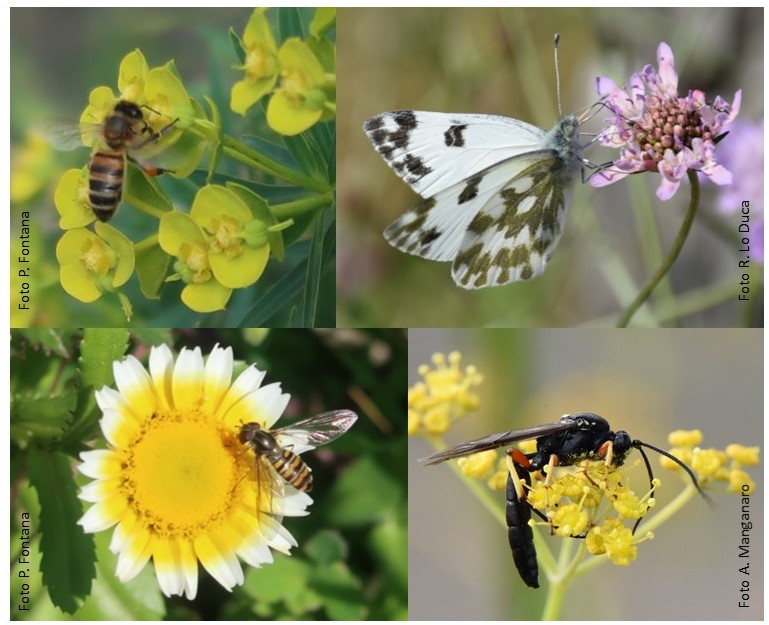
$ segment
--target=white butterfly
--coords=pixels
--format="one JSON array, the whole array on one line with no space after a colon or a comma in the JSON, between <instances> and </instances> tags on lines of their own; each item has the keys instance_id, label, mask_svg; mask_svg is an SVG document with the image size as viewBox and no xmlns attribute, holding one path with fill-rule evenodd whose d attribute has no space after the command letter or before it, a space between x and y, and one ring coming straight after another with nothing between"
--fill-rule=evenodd
<instances>
[{"instance_id":1,"label":"white butterfly","mask_svg":"<svg viewBox=\"0 0 769 625\"><path fill-rule=\"evenodd\" d=\"M390 244L402 251L431 260L452 262L452 276L458 286L469 289L497 286L520 280L528 280L542 273L560 239L570 199L570 188L583 163L578 133L579 121L575 115L565 115L549 132L512 118L478 114L457 114L403 110L384 113L366 120L364 129L375 148L395 173L425 199L386 228L384 235Z\"/></svg>"}]
</instances>

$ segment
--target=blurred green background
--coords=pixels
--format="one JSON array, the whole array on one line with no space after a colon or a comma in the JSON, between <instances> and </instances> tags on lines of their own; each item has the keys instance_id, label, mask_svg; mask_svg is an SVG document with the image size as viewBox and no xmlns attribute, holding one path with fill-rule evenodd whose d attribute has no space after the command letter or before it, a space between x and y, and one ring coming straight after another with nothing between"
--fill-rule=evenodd
<instances>
[{"instance_id":1,"label":"blurred green background","mask_svg":"<svg viewBox=\"0 0 769 625\"><path fill-rule=\"evenodd\" d=\"M444 438L449 445L495 433L556 421L565 413L594 412L606 418L614 430L626 430L630 436L666 449L668 433L676 429L700 429L705 437L701 446L723 449L727 444L760 445L764 439L763 408L762 330L593 329L545 330L425 330L409 330L409 386L421 379L416 368L431 361L432 353L461 351L463 367L474 364L486 379L474 392L480 396L480 409L455 424ZM638 546L638 558L627 567L604 564L586 573L567 588L560 616L564 620L760 620L763 614L764 502L763 463L747 470L759 486L750 499L750 577L737 573L748 561L739 557L741 498L711 490L714 506L696 498L655 531L655 538ZM494 518L446 465L423 467L417 461L434 451L427 441L413 438L409 446L409 615L412 620L536 620L541 616L548 587L544 574L540 573L541 588L533 591L522 583L512 560L503 518ZM680 491L679 476L661 468L656 453L648 452L655 476L663 482L657 496L659 509ZM632 483L648 479L638 453L634 451L626 462ZM750 608L738 608L740 582L747 579L751 587ZM557 558L562 538L544 536ZM499 506L504 509L504 492L498 492Z\"/></svg>"},{"instance_id":2,"label":"blurred green background","mask_svg":"<svg viewBox=\"0 0 769 625\"><path fill-rule=\"evenodd\" d=\"M634 176L603 190L577 183L563 238L545 274L531 282L467 293L453 284L449 264L430 262L395 251L382 237L382 230L418 200L416 195L387 166L371 146L361 127L366 119L384 111L406 109L495 114L518 118L549 130L558 118L552 44L554 32L560 33L561 96L564 113L582 110L596 102L595 78L602 74L621 84L648 63L657 68L656 47L665 40L673 49L681 94L693 88L704 89L710 101L719 95L731 103L738 88L744 91L738 121L763 120L763 9L750 9L522 9L365 9L340 11L338 22L340 36L338 168L340 172L337 277L339 326L435 327L611 325L660 263L654 259L655 228L665 252L671 247L689 201L686 182L672 200L662 203L654 195L659 176ZM633 323L670 325L676 317L694 327L762 325L761 268L753 264L750 304L738 303L737 216L715 215L716 186L703 184L702 206L688 240L670 275L672 298L660 287L654 319L639 313ZM616 152L599 147L584 154L595 164L610 160ZM761 192L752 198L752 220L762 219ZM585 130L597 130L603 115L599 112Z\"/></svg>"},{"instance_id":3,"label":"blurred green background","mask_svg":"<svg viewBox=\"0 0 769 625\"><path fill-rule=\"evenodd\" d=\"M266 371L265 384L279 382L292 399L276 427L328 410L346 408L356 411L360 420L333 444L302 456L312 469L315 480L308 516L283 520L300 545L287 557L276 553L274 563L255 570L245 566L245 584L228 593L201 568L197 598L163 598L150 564L135 579L123 585L115 576L116 556L107 550L113 529L96 534L98 575L83 606L70 616L53 607L41 575L41 537L60 546L59 553L69 553L65 538L81 529L73 524L82 513L80 501L75 510L54 509L54 501L38 501L38 491L29 484L29 462L60 468L60 472L49 470L51 483L73 485L73 468L79 453L101 434L95 426L90 434L81 426L73 432L71 410L80 417L74 405L83 384L78 367L82 330L14 330L11 343L11 601L13 618L23 620L282 620L394 620L407 618L407 486L405 397L407 365L406 334L401 330L151 330L132 331L129 351L146 365L150 347L166 342L176 355L182 347L200 347L205 357L216 343L233 347L235 358ZM21 513L30 513L31 543L26 564L18 564ZM28 584L29 612L17 612L22 582ZM64 562L47 562L48 573L64 568ZM29 570L29 578L20 578L19 569ZM82 565L68 569L82 571Z\"/></svg>"}]
</instances>

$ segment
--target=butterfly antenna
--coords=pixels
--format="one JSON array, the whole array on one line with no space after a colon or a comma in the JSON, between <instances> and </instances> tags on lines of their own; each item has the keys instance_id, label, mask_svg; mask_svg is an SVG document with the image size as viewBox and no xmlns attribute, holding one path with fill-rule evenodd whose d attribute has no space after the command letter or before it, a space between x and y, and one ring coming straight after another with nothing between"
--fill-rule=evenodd
<instances>
[{"instance_id":1,"label":"butterfly antenna","mask_svg":"<svg viewBox=\"0 0 769 625\"><path fill-rule=\"evenodd\" d=\"M558 45L560 36L557 32L554 36L554 56L556 79L557 100L558 104L559 112L559 118L563 117L562 109L561 105L560 84L560 79L558 57Z\"/></svg>"}]
</instances>

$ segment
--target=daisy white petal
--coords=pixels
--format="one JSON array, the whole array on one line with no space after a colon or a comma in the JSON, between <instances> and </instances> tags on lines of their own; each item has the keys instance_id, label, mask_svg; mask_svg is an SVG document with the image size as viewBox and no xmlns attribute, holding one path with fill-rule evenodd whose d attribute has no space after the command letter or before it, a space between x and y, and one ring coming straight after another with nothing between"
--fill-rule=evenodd
<instances>
[{"instance_id":1,"label":"daisy white petal","mask_svg":"<svg viewBox=\"0 0 769 625\"><path fill-rule=\"evenodd\" d=\"M277 382L260 388L265 373L251 366L232 383L233 352L228 348L215 347L206 363L199 349L183 350L175 360L167 347L161 345L150 352L150 375L131 355L113 367L118 390L103 388L95 395L102 413L101 426L110 448L82 453L80 471L94 480L83 487L79 497L92 504L78 522L88 533L114 528L110 549L118 555L116 574L124 582L136 576L151 559L161 591L167 596L182 595L193 599L197 593L199 563L227 590L243 583L244 573L238 557L255 567L272 561L271 548L286 553L297 543L281 523L282 516L304 516L313 499L290 484L309 490L310 482L300 482L298 478L309 475L309 468L296 456L296 452L281 446L282 438L291 439L289 427L270 432L289 400ZM242 427L256 421L267 445L264 449L240 438ZM344 433L353 421L330 425L327 420L319 422L328 441ZM290 457L292 473L279 472L274 463Z\"/></svg>"}]
</instances>

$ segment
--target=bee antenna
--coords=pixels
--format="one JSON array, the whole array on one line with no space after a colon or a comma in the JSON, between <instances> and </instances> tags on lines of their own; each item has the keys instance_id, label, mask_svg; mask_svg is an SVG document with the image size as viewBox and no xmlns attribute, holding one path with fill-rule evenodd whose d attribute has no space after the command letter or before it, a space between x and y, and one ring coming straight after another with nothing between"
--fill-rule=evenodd
<instances>
[{"instance_id":1,"label":"bee antenna","mask_svg":"<svg viewBox=\"0 0 769 625\"><path fill-rule=\"evenodd\" d=\"M702 490L694 473L691 468L678 458L666 451L651 444L638 440L634 440L632 446L638 449L644 458L644 459L651 481L652 477L651 467L643 448L644 447L651 449L673 461L686 471L698 492L709 505L713 505L711 498Z\"/></svg>"},{"instance_id":2,"label":"bee antenna","mask_svg":"<svg viewBox=\"0 0 769 625\"><path fill-rule=\"evenodd\" d=\"M561 102L560 85L560 79L558 57L558 45L560 37L559 33L554 33L554 58L556 78L556 82L557 100L559 112L559 118L563 117Z\"/></svg>"}]
</instances>

